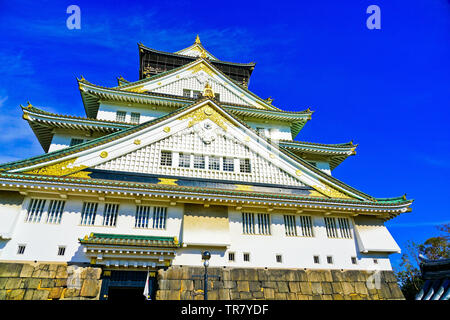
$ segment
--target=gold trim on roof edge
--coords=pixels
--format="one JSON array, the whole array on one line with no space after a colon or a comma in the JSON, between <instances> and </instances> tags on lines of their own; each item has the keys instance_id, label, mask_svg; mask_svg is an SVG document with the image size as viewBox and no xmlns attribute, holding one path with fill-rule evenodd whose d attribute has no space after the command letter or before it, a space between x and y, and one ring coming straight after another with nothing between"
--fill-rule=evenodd
<instances>
[{"instance_id":1,"label":"gold trim on roof edge","mask_svg":"<svg viewBox=\"0 0 450 320\"><path fill-rule=\"evenodd\" d=\"M202 107L198 108L179 118L179 120L191 119L189 123L188 127L192 127L193 125L206 119L209 119L226 131L228 130L226 124L231 126L231 123L226 119L218 112L214 109L208 104Z\"/></svg>"},{"instance_id":2,"label":"gold trim on roof edge","mask_svg":"<svg viewBox=\"0 0 450 320\"><path fill-rule=\"evenodd\" d=\"M74 158L51 165L39 168L24 172L22 173L29 174L59 176L77 177L84 178L90 178L90 172L80 171L88 167L84 165L81 165L73 167L68 167L71 165L79 158Z\"/></svg>"}]
</instances>

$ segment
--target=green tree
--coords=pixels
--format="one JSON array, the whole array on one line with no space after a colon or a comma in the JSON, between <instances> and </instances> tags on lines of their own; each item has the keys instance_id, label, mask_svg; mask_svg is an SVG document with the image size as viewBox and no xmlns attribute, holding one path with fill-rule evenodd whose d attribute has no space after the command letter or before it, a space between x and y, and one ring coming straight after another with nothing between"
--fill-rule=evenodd
<instances>
[{"instance_id":1,"label":"green tree","mask_svg":"<svg viewBox=\"0 0 450 320\"><path fill-rule=\"evenodd\" d=\"M407 245L401 257L400 270L396 274L399 285L404 295L406 300L413 300L422 287L424 282L421 278L421 274L419 265L420 263L418 256L420 254L424 255L427 259L434 260L441 258L449 258L450 256L449 246L450 232L450 224L445 224L438 227L438 230L444 234L427 239L423 244L419 244L412 241L408 241Z\"/></svg>"}]
</instances>

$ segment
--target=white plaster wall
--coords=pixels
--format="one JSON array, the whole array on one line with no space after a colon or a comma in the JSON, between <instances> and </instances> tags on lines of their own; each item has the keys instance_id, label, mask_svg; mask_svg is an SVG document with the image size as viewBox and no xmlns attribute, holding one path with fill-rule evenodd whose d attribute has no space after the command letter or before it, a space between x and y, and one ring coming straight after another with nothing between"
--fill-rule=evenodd
<instances>
[{"instance_id":1,"label":"white plaster wall","mask_svg":"<svg viewBox=\"0 0 450 320\"><path fill-rule=\"evenodd\" d=\"M97 119L113 121L116 121L116 111L123 111L127 113L125 122L131 123L131 113L140 113L140 124L168 114L170 110L161 109L161 107L149 106L144 107L132 104L124 105L118 105L105 103L101 102L97 115Z\"/></svg>"},{"instance_id":2,"label":"white plaster wall","mask_svg":"<svg viewBox=\"0 0 450 320\"><path fill-rule=\"evenodd\" d=\"M290 126L280 122L276 123L277 122L269 122L271 123L253 121L249 120L245 120L245 123L254 129L259 128L265 128L265 133L267 137L273 140L292 140L291 130Z\"/></svg>"}]
</instances>

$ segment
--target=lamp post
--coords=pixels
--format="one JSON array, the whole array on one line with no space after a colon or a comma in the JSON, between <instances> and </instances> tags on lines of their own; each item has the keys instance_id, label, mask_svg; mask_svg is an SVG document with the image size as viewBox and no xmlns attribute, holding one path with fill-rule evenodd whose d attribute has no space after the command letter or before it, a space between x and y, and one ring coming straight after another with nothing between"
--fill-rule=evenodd
<instances>
[{"instance_id":1,"label":"lamp post","mask_svg":"<svg viewBox=\"0 0 450 320\"><path fill-rule=\"evenodd\" d=\"M205 268L204 275L193 275L194 278L198 278L203 277L204 285L204 300L208 300L208 279L211 278L217 278L220 282L220 277L218 276L213 275L209 276L208 273L207 269L209 265L209 261L211 257L211 253L209 251L205 251L202 253L202 257L204 268Z\"/></svg>"}]
</instances>

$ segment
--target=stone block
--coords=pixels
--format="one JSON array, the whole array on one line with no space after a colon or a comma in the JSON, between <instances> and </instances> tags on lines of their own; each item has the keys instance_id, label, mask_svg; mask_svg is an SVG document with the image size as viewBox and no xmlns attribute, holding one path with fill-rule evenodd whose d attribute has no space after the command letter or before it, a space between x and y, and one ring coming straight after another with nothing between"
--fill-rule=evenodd
<instances>
[{"instance_id":1,"label":"stone block","mask_svg":"<svg viewBox=\"0 0 450 320\"><path fill-rule=\"evenodd\" d=\"M231 273L230 269L225 269L225 267L222 271L221 277L221 281L230 281L231 279Z\"/></svg>"},{"instance_id":2,"label":"stone block","mask_svg":"<svg viewBox=\"0 0 450 320\"><path fill-rule=\"evenodd\" d=\"M190 291L194 290L194 285L193 280L181 280L180 283L180 290L186 290Z\"/></svg>"},{"instance_id":3,"label":"stone block","mask_svg":"<svg viewBox=\"0 0 450 320\"><path fill-rule=\"evenodd\" d=\"M34 271L34 267L32 265L28 264L24 264L21 271L19 276L22 278L27 278L32 277L32 275Z\"/></svg>"},{"instance_id":4,"label":"stone block","mask_svg":"<svg viewBox=\"0 0 450 320\"><path fill-rule=\"evenodd\" d=\"M288 294L284 293L275 292L274 297L275 300L287 300L287 295Z\"/></svg>"},{"instance_id":5,"label":"stone block","mask_svg":"<svg viewBox=\"0 0 450 320\"><path fill-rule=\"evenodd\" d=\"M51 289L48 298L51 299L60 299L62 293L64 289L61 287L56 287ZM28 290L27 291L28 293Z\"/></svg>"},{"instance_id":6,"label":"stone block","mask_svg":"<svg viewBox=\"0 0 450 320\"><path fill-rule=\"evenodd\" d=\"M332 295L333 299L334 300L344 300L344 298L342 294L334 294Z\"/></svg>"},{"instance_id":7,"label":"stone block","mask_svg":"<svg viewBox=\"0 0 450 320\"><path fill-rule=\"evenodd\" d=\"M219 291L217 290L208 290L208 300L218 300L219 298Z\"/></svg>"},{"instance_id":8,"label":"stone block","mask_svg":"<svg viewBox=\"0 0 450 320\"><path fill-rule=\"evenodd\" d=\"M191 300L193 299L193 295L192 291L183 291L183 289L180 293L180 300Z\"/></svg>"},{"instance_id":9,"label":"stone block","mask_svg":"<svg viewBox=\"0 0 450 320\"><path fill-rule=\"evenodd\" d=\"M273 281L263 281L261 285L262 285L263 288L269 288L276 289L277 287L277 282Z\"/></svg>"},{"instance_id":10,"label":"stone block","mask_svg":"<svg viewBox=\"0 0 450 320\"><path fill-rule=\"evenodd\" d=\"M18 289L20 288L21 280L20 278L9 278L6 283L4 289L10 290L11 289Z\"/></svg>"},{"instance_id":11,"label":"stone block","mask_svg":"<svg viewBox=\"0 0 450 320\"><path fill-rule=\"evenodd\" d=\"M0 290L3 289L5 289L6 283L8 282L9 278L0 278Z\"/></svg>"},{"instance_id":12,"label":"stone block","mask_svg":"<svg viewBox=\"0 0 450 320\"><path fill-rule=\"evenodd\" d=\"M161 290L169 290L169 285L170 287L169 280L165 279L161 279L159 280L158 281L158 288Z\"/></svg>"},{"instance_id":13,"label":"stone block","mask_svg":"<svg viewBox=\"0 0 450 320\"><path fill-rule=\"evenodd\" d=\"M365 275L359 270L347 270L343 272L344 281L348 282L352 282L365 281L367 280Z\"/></svg>"},{"instance_id":14,"label":"stone block","mask_svg":"<svg viewBox=\"0 0 450 320\"><path fill-rule=\"evenodd\" d=\"M258 276L258 280L261 281L268 281L269 277L268 272L268 270L264 269L259 269L257 270Z\"/></svg>"},{"instance_id":15,"label":"stone block","mask_svg":"<svg viewBox=\"0 0 450 320\"><path fill-rule=\"evenodd\" d=\"M0 301L2 300L6 300L6 295L7 291L2 289L0 289Z\"/></svg>"},{"instance_id":16,"label":"stone block","mask_svg":"<svg viewBox=\"0 0 450 320\"><path fill-rule=\"evenodd\" d=\"M203 280L194 280L194 290L202 290L204 289Z\"/></svg>"},{"instance_id":17,"label":"stone block","mask_svg":"<svg viewBox=\"0 0 450 320\"><path fill-rule=\"evenodd\" d=\"M42 279L34 278L25 278L27 279L22 279L22 282L23 288L32 289L36 289L39 287L41 280Z\"/></svg>"},{"instance_id":18,"label":"stone block","mask_svg":"<svg viewBox=\"0 0 450 320\"><path fill-rule=\"evenodd\" d=\"M83 279L96 280L100 279L101 274L102 270L103 269L99 268L87 267L88 268L84 268L81 273L81 278Z\"/></svg>"},{"instance_id":19,"label":"stone block","mask_svg":"<svg viewBox=\"0 0 450 320\"><path fill-rule=\"evenodd\" d=\"M297 282L290 281L289 283L288 281L289 290L290 292L295 293L301 292L300 289L299 283Z\"/></svg>"},{"instance_id":20,"label":"stone block","mask_svg":"<svg viewBox=\"0 0 450 320\"><path fill-rule=\"evenodd\" d=\"M385 282L392 283L397 283L397 279L393 271L382 271L381 273L381 277Z\"/></svg>"},{"instance_id":21,"label":"stone block","mask_svg":"<svg viewBox=\"0 0 450 320\"><path fill-rule=\"evenodd\" d=\"M249 282L247 281L237 281L237 290L240 292L249 292L250 288L249 290Z\"/></svg>"},{"instance_id":22,"label":"stone block","mask_svg":"<svg viewBox=\"0 0 450 320\"><path fill-rule=\"evenodd\" d=\"M219 289L223 288L224 284L223 281L222 281L212 280L214 281L209 281L211 289Z\"/></svg>"},{"instance_id":23,"label":"stone block","mask_svg":"<svg viewBox=\"0 0 450 320\"><path fill-rule=\"evenodd\" d=\"M83 281L83 284L81 288L80 295L82 297L96 297L99 292L99 282L98 280L90 279L88 278Z\"/></svg>"},{"instance_id":24,"label":"stone block","mask_svg":"<svg viewBox=\"0 0 450 320\"><path fill-rule=\"evenodd\" d=\"M249 290L252 292L260 292L261 290L261 283L258 281L249 281Z\"/></svg>"},{"instance_id":25,"label":"stone block","mask_svg":"<svg viewBox=\"0 0 450 320\"><path fill-rule=\"evenodd\" d=\"M326 294L322 295L322 300L333 300L333 296L330 294Z\"/></svg>"},{"instance_id":26,"label":"stone block","mask_svg":"<svg viewBox=\"0 0 450 320\"><path fill-rule=\"evenodd\" d=\"M299 281L299 278L298 274L296 270L287 270L286 269L285 276L286 281Z\"/></svg>"},{"instance_id":27,"label":"stone block","mask_svg":"<svg viewBox=\"0 0 450 320\"><path fill-rule=\"evenodd\" d=\"M356 293L361 294L368 295L368 291L365 282L357 282L353 285L355 285L355 289Z\"/></svg>"},{"instance_id":28,"label":"stone block","mask_svg":"<svg viewBox=\"0 0 450 320\"><path fill-rule=\"evenodd\" d=\"M299 283L300 287L300 292L303 294L308 295L312 295L312 290L311 283L307 282L301 282Z\"/></svg>"},{"instance_id":29,"label":"stone block","mask_svg":"<svg viewBox=\"0 0 450 320\"><path fill-rule=\"evenodd\" d=\"M297 294L292 292L288 293L287 294L287 300L298 300L297 298Z\"/></svg>"},{"instance_id":30,"label":"stone block","mask_svg":"<svg viewBox=\"0 0 450 320\"><path fill-rule=\"evenodd\" d=\"M404 296L402 292L397 284L398 283L390 282L392 283L388 283L388 285L392 295L392 298L399 299L404 299Z\"/></svg>"},{"instance_id":31,"label":"stone block","mask_svg":"<svg viewBox=\"0 0 450 320\"><path fill-rule=\"evenodd\" d=\"M45 278L41 280L40 287L43 288L53 288L55 285L55 281L53 279Z\"/></svg>"},{"instance_id":32,"label":"stone block","mask_svg":"<svg viewBox=\"0 0 450 320\"><path fill-rule=\"evenodd\" d=\"M168 281L169 289L170 290L180 290L181 288L181 281L179 280L166 280Z\"/></svg>"},{"instance_id":33,"label":"stone block","mask_svg":"<svg viewBox=\"0 0 450 320\"><path fill-rule=\"evenodd\" d=\"M355 292L355 290L350 282L341 282L342 290L344 291L342 291L344 295L348 295Z\"/></svg>"},{"instance_id":34,"label":"stone block","mask_svg":"<svg viewBox=\"0 0 450 320\"><path fill-rule=\"evenodd\" d=\"M391 293L388 285L384 284L385 285L381 285L380 289L378 289L378 291L380 298L386 299L390 299L392 298L392 294Z\"/></svg>"},{"instance_id":35,"label":"stone block","mask_svg":"<svg viewBox=\"0 0 450 320\"><path fill-rule=\"evenodd\" d=\"M79 297L80 295L80 291L82 290L75 288L66 288L63 292L63 298L70 298Z\"/></svg>"},{"instance_id":36,"label":"stone block","mask_svg":"<svg viewBox=\"0 0 450 320\"><path fill-rule=\"evenodd\" d=\"M309 282L319 282L326 281L322 270L308 270L306 271L307 277Z\"/></svg>"},{"instance_id":37,"label":"stone block","mask_svg":"<svg viewBox=\"0 0 450 320\"><path fill-rule=\"evenodd\" d=\"M18 263L0 263L0 278L3 278L19 277L22 269L23 265Z\"/></svg>"},{"instance_id":38,"label":"stone block","mask_svg":"<svg viewBox=\"0 0 450 320\"><path fill-rule=\"evenodd\" d=\"M232 268L230 272L231 280L235 281L240 280L247 280L245 272L245 269L238 268L234 268L233 270Z\"/></svg>"},{"instance_id":39,"label":"stone block","mask_svg":"<svg viewBox=\"0 0 450 320\"><path fill-rule=\"evenodd\" d=\"M264 288L263 291L265 299L270 299L270 300L275 298L275 290L272 288Z\"/></svg>"},{"instance_id":40,"label":"stone block","mask_svg":"<svg viewBox=\"0 0 450 320\"><path fill-rule=\"evenodd\" d=\"M219 299L222 300L230 300L230 290L228 289L220 289L218 290L219 294Z\"/></svg>"},{"instance_id":41,"label":"stone block","mask_svg":"<svg viewBox=\"0 0 450 320\"><path fill-rule=\"evenodd\" d=\"M33 296L32 300L47 300L49 296L50 291L48 290L35 290Z\"/></svg>"},{"instance_id":42,"label":"stone block","mask_svg":"<svg viewBox=\"0 0 450 320\"><path fill-rule=\"evenodd\" d=\"M252 297L255 299L264 299L264 293L261 291L257 292L259 291L254 291L256 292L252 292Z\"/></svg>"},{"instance_id":43,"label":"stone block","mask_svg":"<svg viewBox=\"0 0 450 320\"><path fill-rule=\"evenodd\" d=\"M287 282L285 281L280 281L278 282L277 283L278 292L280 293L287 293L289 292L289 288Z\"/></svg>"},{"instance_id":44,"label":"stone block","mask_svg":"<svg viewBox=\"0 0 450 320\"><path fill-rule=\"evenodd\" d=\"M12 290L7 292L6 299L7 300L23 300L24 295L26 290L24 289L14 289Z\"/></svg>"},{"instance_id":45,"label":"stone block","mask_svg":"<svg viewBox=\"0 0 450 320\"><path fill-rule=\"evenodd\" d=\"M342 271L338 270L331 270L331 274L333 282L340 282L345 281L344 276Z\"/></svg>"},{"instance_id":46,"label":"stone block","mask_svg":"<svg viewBox=\"0 0 450 320\"><path fill-rule=\"evenodd\" d=\"M286 270L272 269L273 270L269 270L268 277L269 277L269 281L286 281Z\"/></svg>"},{"instance_id":47,"label":"stone block","mask_svg":"<svg viewBox=\"0 0 450 320\"><path fill-rule=\"evenodd\" d=\"M63 279L68 277L67 266L65 265L60 265L57 267L56 274L55 278L58 279Z\"/></svg>"},{"instance_id":48,"label":"stone block","mask_svg":"<svg viewBox=\"0 0 450 320\"><path fill-rule=\"evenodd\" d=\"M315 294L312 296L312 300L322 300L322 296L317 294Z\"/></svg>"},{"instance_id":49,"label":"stone block","mask_svg":"<svg viewBox=\"0 0 450 320\"><path fill-rule=\"evenodd\" d=\"M244 275L245 273L245 279L243 280L252 281L258 281L258 274L257 269L245 269Z\"/></svg>"},{"instance_id":50,"label":"stone block","mask_svg":"<svg viewBox=\"0 0 450 320\"><path fill-rule=\"evenodd\" d=\"M343 291L342 286L340 282L332 282L331 284L333 293L337 294L341 294Z\"/></svg>"},{"instance_id":51,"label":"stone block","mask_svg":"<svg viewBox=\"0 0 450 320\"><path fill-rule=\"evenodd\" d=\"M230 293L230 299L233 300L238 300L240 299L240 295L239 291L231 290Z\"/></svg>"},{"instance_id":52,"label":"stone block","mask_svg":"<svg viewBox=\"0 0 450 320\"><path fill-rule=\"evenodd\" d=\"M33 289L26 289L25 294L23 298L23 300L33 300L34 291L37 291ZM0 300L2 300L1 298L1 294L0 296Z\"/></svg>"},{"instance_id":53,"label":"stone block","mask_svg":"<svg viewBox=\"0 0 450 320\"><path fill-rule=\"evenodd\" d=\"M331 284L333 283L329 282L322 282L322 287L323 293L327 295L331 295L333 292L332 286Z\"/></svg>"},{"instance_id":54,"label":"stone block","mask_svg":"<svg viewBox=\"0 0 450 320\"><path fill-rule=\"evenodd\" d=\"M298 281L307 282L308 280L308 276L306 271L304 270L296 270Z\"/></svg>"},{"instance_id":55,"label":"stone block","mask_svg":"<svg viewBox=\"0 0 450 320\"><path fill-rule=\"evenodd\" d=\"M312 293L315 294L323 294L323 290L322 287L321 282L311 282Z\"/></svg>"},{"instance_id":56,"label":"stone block","mask_svg":"<svg viewBox=\"0 0 450 320\"><path fill-rule=\"evenodd\" d=\"M311 296L303 294L297 294L297 299L300 300L311 300Z\"/></svg>"},{"instance_id":57,"label":"stone block","mask_svg":"<svg viewBox=\"0 0 450 320\"><path fill-rule=\"evenodd\" d=\"M240 299L243 300L251 300L252 298L252 293L250 292L240 292Z\"/></svg>"},{"instance_id":58,"label":"stone block","mask_svg":"<svg viewBox=\"0 0 450 320\"><path fill-rule=\"evenodd\" d=\"M227 289L232 289L236 288L237 284L236 286L236 281L233 281L225 280L223 283L224 288Z\"/></svg>"},{"instance_id":59,"label":"stone block","mask_svg":"<svg viewBox=\"0 0 450 320\"><path fill-rule=\"evenodd\" d=\"M60 287L66 287L67 285L67 279L65 278L57 279L59 278L55 279L55 286Z\"/></svg>"}]
</instances>

